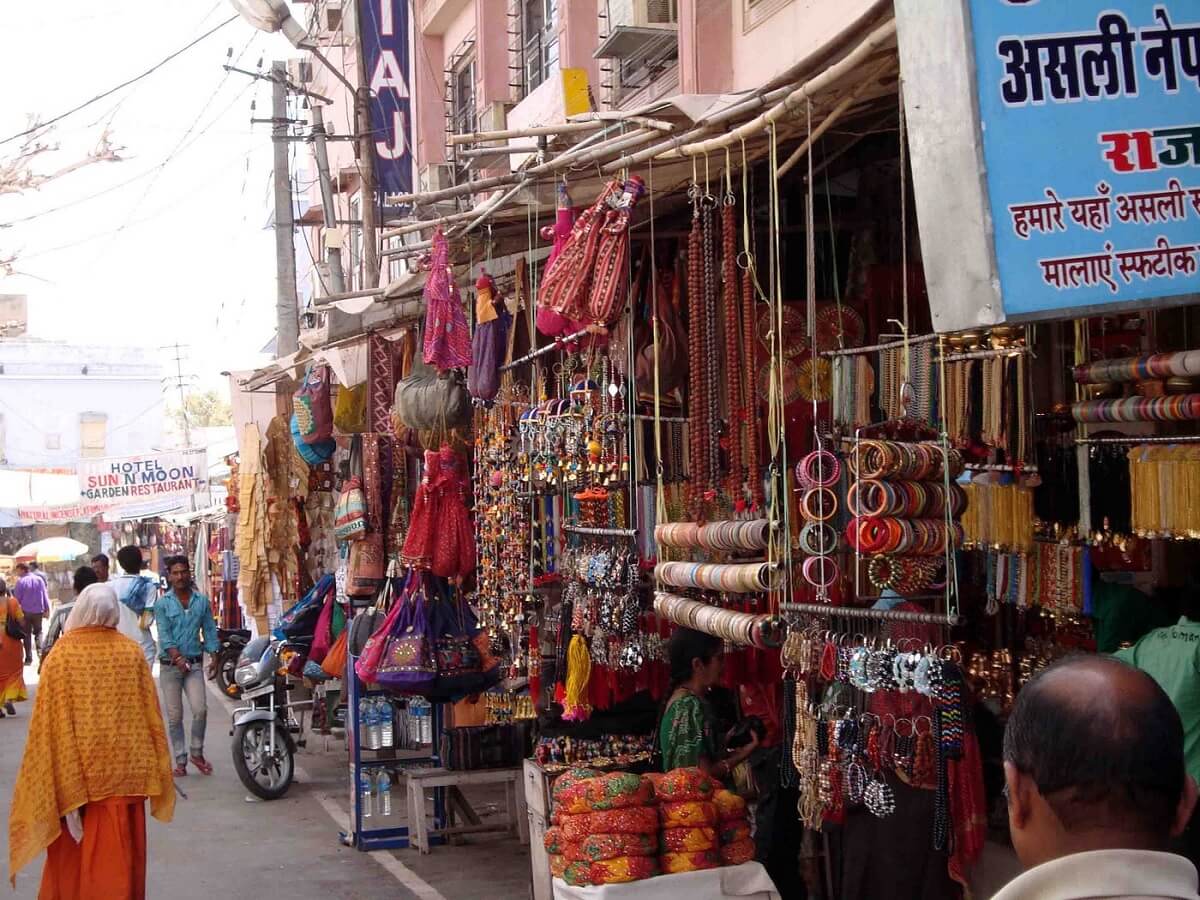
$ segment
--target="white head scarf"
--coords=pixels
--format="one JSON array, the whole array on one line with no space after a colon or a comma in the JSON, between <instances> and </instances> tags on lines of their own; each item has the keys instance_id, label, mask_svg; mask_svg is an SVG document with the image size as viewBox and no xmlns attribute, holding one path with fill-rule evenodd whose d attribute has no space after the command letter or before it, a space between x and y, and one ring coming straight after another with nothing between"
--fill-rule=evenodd
<instances>
[{"instance_id":1,"label":"white head scarf","mask_svg":"<svg viewBox=\"0 0 1200 900\"><path fill-rule=\"evenodd\" d=\"M80 593L64 625L64 633L80 627L93 627L97 626L117 628L120 620L120 603L113 587L106 583L96 583L88 586Z\"/></svg>"}]
</instances>

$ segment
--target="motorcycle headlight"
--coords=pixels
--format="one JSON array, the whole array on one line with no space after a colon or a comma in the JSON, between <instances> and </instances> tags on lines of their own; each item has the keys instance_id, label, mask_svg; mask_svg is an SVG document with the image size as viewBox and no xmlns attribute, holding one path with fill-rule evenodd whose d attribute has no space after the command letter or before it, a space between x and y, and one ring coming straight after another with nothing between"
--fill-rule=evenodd
<instances>
[{"instance_id":1,"label":"motorcycle headlight","mask_svg":"<svg viewBox=\"0 0 1200 900\"><path fill-rule=\"evenodd\" d=\"M244 664L237 667L234 674L234 680L240 686L245 686L257 680L257 669L255 665L251 664Z\"/></svg>"}]
</instances>

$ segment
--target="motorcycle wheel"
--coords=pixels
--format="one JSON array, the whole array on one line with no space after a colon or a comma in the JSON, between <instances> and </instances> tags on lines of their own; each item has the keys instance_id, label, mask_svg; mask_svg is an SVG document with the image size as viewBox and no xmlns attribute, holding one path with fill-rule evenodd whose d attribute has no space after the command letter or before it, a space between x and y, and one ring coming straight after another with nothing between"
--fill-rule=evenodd
<instances>
[{"instance_id":1,"label":"motorcycle wheel","mask_svg":"<svg viewBox=\"0 0 1200 900\"><path fill-rule=\"evenodd\" d=\"M241 692L234 681L234 674L238 663L239 653L230 651L218 655L215 668L215 678L218 688L225 696L234 697L239 697Z\"/></svg>"},{"instance_id":2,"label":"motorcycle wheel","mask_svg":"<svg viewBox=\"0 0 1200 900\"><path fill-rule=\"evenodd\" d=\"M234 766L240 779L247 789L260 798L266 800L278 799L288 791L294 775L294 762L293 753L281 728L276 728L275 749L273 756L270 750L271 722L257 720L235 726L232 745Z\"/></svg>"}]
</instances>

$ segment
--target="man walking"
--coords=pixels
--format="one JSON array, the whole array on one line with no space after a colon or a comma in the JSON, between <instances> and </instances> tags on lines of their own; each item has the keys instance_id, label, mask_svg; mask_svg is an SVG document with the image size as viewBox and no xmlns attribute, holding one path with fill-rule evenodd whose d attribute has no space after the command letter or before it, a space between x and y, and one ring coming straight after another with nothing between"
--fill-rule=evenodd
<instances>
[{"instance_id":1,"label":"man walking","mask_svg":"<svg viewBox=\"0 0 1200 900\"><path fill-rule=\"evenodd\" d=\"M103 553L99 553L91 558L92 567L98 579L99 584L108 582L110 574L110 561L108 556Z\"/></svg>"},{"instance_id":2,"label":"man walking","mask_svg":"<svg viewBox=\"0 0 1200 900\"><path fill-rule=\"evenodd\" d=\"M21 606L26 625L24 641L24 665L31 665L33 661L32 649L36 646L39 657L41 656L41 638L43 617L49 613L49 600L46 582L37 574L31 572L30 566L24 563L18 563L15 568L18 579L13 589L14 594Z\"/></svg>"},{"instance_id":3,"label":"man walking","mask_svg":"<svg viewBox=\"0 0 1200 900\"><path fill-rule=\"evenodd\" d=\"M211 775L213 770L203 753L207 714L206 693L203 666L203 652L214 653L219 649L216 626L208 597L193 590L189 561L186 556L171 556L166 561L171 589L158 602L155 615L159 634L160 681L167 713L168 729L175 759L174 776L186 776L188 758L202 774ZM190 743L185 743L183 720L183 697L185 693L192 715Z\"/></svg>"},{"instance_id":4,"label":"man walking","mask_svg":"<svg viewBox=\"0 0 1200 900\"><path fill-rule=\"evenodd\" d=\"M158 591L157 579L142 573L143 561L140 548L128 544L117 552L117 562L123 573L111 581L120 601L139 617L140 641L147 664L152 667L156 653L156 646L150 626L154 619L154 604Z\"/></svg>"}]
</instances>

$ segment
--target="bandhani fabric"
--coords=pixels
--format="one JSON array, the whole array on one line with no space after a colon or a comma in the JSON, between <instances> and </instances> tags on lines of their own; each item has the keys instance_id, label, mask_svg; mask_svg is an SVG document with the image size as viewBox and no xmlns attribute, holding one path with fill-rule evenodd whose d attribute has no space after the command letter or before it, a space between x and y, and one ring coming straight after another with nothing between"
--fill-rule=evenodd
<instances>
[{"instance_id":1,"label":"bandhani fabric","mask_svg":"<svg viewBox=\"0 0 1200 900\"><path fill-rule=\"evenodd\" d=\"M703 759L716 761L716 742L712 724L715 718L708 701L689 692L683 694L668 705L659 727L659 743L661 748L664 769L668 771L680 768L696 768Z\"/></svg>"},{"instance_id":2,"label":"bandhani fabric","mask_svg":"<svg viewBox=\"0 0 1200 900\"><path fill-rule=\"evenodd\" d=\"M597 885L626 883L653 877L659 874L658 859L652 856L625 856L591 863L589 873L592 883Z\"/></svg>"},{"instance_id":3,"label":"bandhani fabric","mask_svg":"<svg viewBox=\"0 0 1200 900\"><path fill-rule=\"evenodd\" d=\"M722 865L739 865L755 859L756 848L753 840L748 838L720 847L720 854Z\"/></svg>"},{"instance_id":4,"label":"bandhani fabric","mask_svg":"<svg viewBox=\"0 0 1200 900\"><path fill-rule=\"evenodd\" d=\"M717 831L712 827L693 827L691 828L672 828L664 829L660 834L660 846L663 853L699 852L715 850L719 845Z\"/></svg>"},{"instance_id":5,"label":"bandhani fabric","mask_svg":"<svg viewBox=\"0 0 1200 900\"><path fill-rule=\"evenodd\" d=\"M600 834L657 834L659 829L658 810L652 806L646 807L633 807L616 810L561 816L561 825L563 836L570 842L581 842L591 835Z\"/></svg>"},{"instance_id":6,"label":"bandhani fabric","mask_svg":"<svg viewBox=\"0 0 1200 900\"><path fill-rule=\"evenodd\" d=\"M569 863L563 856L552 854L549 858L549 866L552 877L557 878L563 878L567 867Z\"/></svg>"},{"instance_id":7,"label":"bandhani fabric","mask_svg":"<svg viewBox=\"0 0 1200 900\"><path fill-rule=\"evenodd\" d=\"M602 773L598 770L582 767L576 767L568 770L555 779L551 792L551 796L554 802L558 803L561 795L577 784L592 779L600 777Z\"/></svg>"},{"instance_id":8,"label":"bandhani fabric","mask_svg":"<svg viewBox=\"0 0 1200 900\"><path fill-rule=\"evenodd\" d=\"M563 843L563 854L569 861L586 861L593 862L624 857L653 857L658 855L658 842L653 834L635 833L631 834L603 834L591 835L576 843Z\"/></svg>"},{"instance_id":9,"label":"bandhani fabric","mask_svg":"<svg viewBox=\"0 0 1200 900\"><path fill-rule=\"evenodd\" d=\"M165 823L173 817L175 792L165 730L153 678L138 645L109 627L83 627L62 635L43 665L19 773L16 778L9 821L9 870L11 878L60 836L62 817L81 807L114 797L149 797L152 815ZM113 685L120 685L121 703L113 703Z\"/></svg>"},{"instance_id":10,"label":"bandhani fabric","mask_svg":"<svg viewBox=\"0 0 1200 900\"><path fill-rule=\"evenodd\" d=\"M26 686L23 679L24 649L22 641L11 637L4 631L9 617L23 623L24 617L20 604L14 596L9 596L6 603L0 603L0 704L27 700Z\"/></svg>"},{"instance_id":11,"label":"bandhani fabric","mask_svg":"<svg viewBox=\"0 0 1200 900\"><path fill-rule=\"evenodd\" d=\"M697 767L673 768L660 777L653 779L657 799L662 802L703 801L712 800L720 787L719 783ZM678 700L671 708L678 705Z\"/></svg>"},{"instance_id":12,"label":"bandhani fabric","mask_svg":"<svg viewBox=\"0 0 1200 900\"><path fill-rule=\"evenodd\" d=\"M735 843L751 838L751 829L747 819L735 819L721 822L719 833L720 842L722 845Z\"/></svg>"},{"instance_id":13,"label":"bandhani fabric","mask_svg":"<svg viewBox=\"0 0 1200 900\"><path fill-rule=\"evenodd\" d=\"M432 238L432 254L429 273L424 289L426 312L423 353L424 363L441 371L456 368L467 368L471 362L470 332L463 309L463 303L449 263L449 245L442 231L439 227Z\"/></svg>"},{"instance_id":14,"label":"bandhani fabric","mask_svg":"<svg viewBox=\"0 0 1200 900\"><path fill-rule=\"evenodd\" d=\"M660 858L661 867L663 874L677 874L721 867L721 858L718 851L705 851L690 853L673 853L663 854Z\"/></svg>"},{"instance_id":15,"label":"bandhani fabric","mask_svg":"<svg viewBox=\"0 0 1200 900\"><path fill-rule=\"evenodd\" d=\"M725 789L720 789L713 795L713 801L716 805L720 821L724 822L729 820L746 819L748 814L746 801L736 793Z\"/></svg>"},{"instance_id":16,"label":"bandhani fabric","mask_svg":"<svg viewBox=\"0 0 1200 900\"><path fill-rule=\"evenodd\" d=\"M659 808L661 825L663 829L715 826L718 822L718 814L715 806L712 802L696 801L684 801L673 803L664 803Z\"/></svg>"},{"instance_id":17,"label":"bandhani fabric","mask_svg":"<svg viewBox=\"0 0 1200 900\"><path fill-rule=\"evenodd\" d=\"M649 781L645 781L639 776L631 773L617 772L591 779L583 779L555 793L556 801L563 812L569 814L592 812L635 806L648 806L653 800L653 788Z\"/></svg>"},{"instance_id":18,"label":"bandhani fabric","mask_svg":"<svg viewBox=\"0 0 1200 900\"><path fill-rule=\"evenodd\" d=\"M588 886L592 884L591 875L591 863L585 862L574 862L566 864L562 877L567 884L575 886Z\"/></svg>"}]
</instances>

